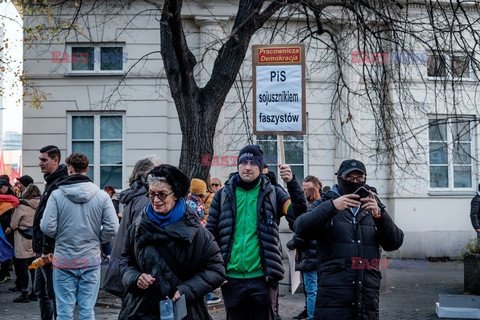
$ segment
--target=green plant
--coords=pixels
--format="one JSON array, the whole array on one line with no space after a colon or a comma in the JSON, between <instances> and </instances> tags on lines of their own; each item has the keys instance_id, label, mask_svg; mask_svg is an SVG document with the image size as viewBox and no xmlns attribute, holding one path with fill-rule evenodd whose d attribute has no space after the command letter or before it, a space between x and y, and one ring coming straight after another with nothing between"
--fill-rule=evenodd
<instances>
[{"instance_id":1,"label":"green plant","mask_svg":"<svg viewBox=\"0 0 480 320\"><path fill-rule=\"evenodd\" d=\"M475 255L476 254L480 254L480 241L477 239L472 239L465 245L462 251L462 255L461 256L462 260L467 256Z\"/></svg>"}]
</instances>

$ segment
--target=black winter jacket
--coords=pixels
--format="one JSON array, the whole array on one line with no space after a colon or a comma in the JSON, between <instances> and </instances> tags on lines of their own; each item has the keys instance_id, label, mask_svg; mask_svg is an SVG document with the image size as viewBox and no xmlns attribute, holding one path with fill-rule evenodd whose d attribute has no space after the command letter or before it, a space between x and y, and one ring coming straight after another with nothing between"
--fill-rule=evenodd
<instances>
[{"instance_id":1,"label":"black winter jacket","mask_svg":"<svg viewBox=\"0 0 480 320\"><path fill-rule=\"evenodd\" d=\"M316 246L317 248L316 240L305 240L301 238L294 234L291 240L287 242L286 246L291 250L296 249L295 266L295 271L312 271L317 270L317 263Z\"/></svg>"},{"instance_id":2,"label":"black winter jacket","mask_svg":"<svg viewBox=\"0 0 480 320\"><path fill-rule=\"evenodd\" d=\"M38 254L42 254L54 253L55 239L47 236L41 231L40 226L40 222L43 216L44 211L51 193L58 188L57 183L61 181L68 176L67 168L65 164L61 164L56 171L51 174L45 174L44 177L46 184L45 189L42 195L39 203L35 212L33 225L33 229L32 246L34 252Z\"/></svg>"},{"instance_id":3,"label":"black winter jacket","mask_svg":"<svg viewBox=\"0 0 480 320\"><path fill-rule=\"evenodd\" d=\"M136 181L130 188L121 192L119 201L124 205L123 216L121 220L118 232L113 242L111 255L103 284L103 289L110 293L124 298L126 294L119 271L119 265L124 242L127 235L127 231L130 226L148 204L147 189L141 181Z\"/></svg>"},{"instance_id":4,"label":"black winter jacket","mask_svg":"<svg viewBox=\"0 0 480 320\"><path fill-rule=\"evenodd\" d=\"M129 229L125 241L120 269L124 285L127 289L127 294L122 304L119 319L159 320L159 301L167 297L172 298L177 289L185 295L188 315L185 319L190 320L196 320L209 319L208 311L204 299L205 295L221 285L225 277L225 271L219 248L213 237L200 223L196 214L187 206L186 215L179 221L161 228L152 222L143 210L138 221L133 223ZM153 285L144 290L137 287L137 279L143 273L147 273L156 279ZM168 265L166 261L161 254L160 247L164 247L176 262L177 266Z\"/></svg>"},{"instance_id":5,"label":"black winter jacket","mask_svg":"<svg viewBox=\"0 0 480 320\"><path fill-rule=\"evenodd\" d=\"M302 189L295 176L287 185L290 196L280 188L275 188L266 177L262 175L262 179L261 186L258 197L257 223L261 260L265 276L270 280L277 281L282 280L284 272L280 250L279 230L276 220L281 218L284 203L291 198L292 204L287 212L287 216L294 219L307 210L306 200ZM216 192L210 208L209 215L206 227L214 236L220 248L226 267L228 264L232 248L235 223L236 219L236 201L234 181L235 177L234 175L220 191ZM272 205L269 194L275 192L276 203ZM221 199L223 193L225 198L222 208Z\"/></svg>"},{"instance_id":6,"label":"black winter jacket","mask_svg":"<svg viewBox=\"0 0 480 320\"><path fill-rule=\"evenodd\" d=\"M478 194L471 200L471 213L470 211L471 222L474 229L479 229L480 227L480 193L476 193Z\"/></svg>"},{"instance_id":7,"label":"black winter jacket","mask_svg":"<svg viewBox=\"0 0 480 320\"><path fill-rule=\"evenodd\" d=\"M403 244L403 233L394 223L383 208L381 212L382 218L374 219L370 213L360 208L355 217L350 209L339 211L335 208L331 199L340 196L331 190L324 199L317 199L310 207L307 213L299 217L295 223L295 232L304 239L317 239L318 281L318 288L315 312L315 319L335 319L339 320L366 319L379 319L379 290L381 279L381 274L379 268L380 246L387 251L397 250Z\"/></svg>"}]
</instances>

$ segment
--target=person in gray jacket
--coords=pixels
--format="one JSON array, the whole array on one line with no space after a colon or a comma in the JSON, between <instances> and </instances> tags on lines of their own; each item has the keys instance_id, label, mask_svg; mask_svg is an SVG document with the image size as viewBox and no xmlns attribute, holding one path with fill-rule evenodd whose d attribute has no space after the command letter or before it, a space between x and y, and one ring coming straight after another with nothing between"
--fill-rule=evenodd
<instances>
[{"instance_id":1,"label":"person in gray jacket","mask_svg":"<svg viewBox=\"0 0 480 320\"><path fill-rule=\"evenodd\" d=\"M87 157L80 153L74 153L65 160L69 176L58 184L58 189L53 192L48 200L40 226L43 233L50 237L55 238L56 244L52 263L54 288L57 305L57 320L72 319L75 306L78 302L79 319L94 319L94 308L100 284L100 269L101 259L100 244L111 240L115 235L119 226L115 210L108 194L92 183L87 174L89 161Z\"/></svg>"}]
</instances>

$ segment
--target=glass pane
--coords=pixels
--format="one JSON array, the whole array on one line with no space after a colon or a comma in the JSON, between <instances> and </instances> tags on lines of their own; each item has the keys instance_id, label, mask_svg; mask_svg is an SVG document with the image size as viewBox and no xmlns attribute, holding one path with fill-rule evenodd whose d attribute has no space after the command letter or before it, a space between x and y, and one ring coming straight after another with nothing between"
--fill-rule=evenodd
<instances>
[{"instance_id":1,"label":"glass pane","mask_svg":"<svg viewBox=\"0 0 480 320\"><path fill-rule=\"evenodd\" d=\"M447 127L446 120L444 119L431 119L433 120L429 120L429 140L432 141L447 141Z\"/></svg>"},{"instance_id":2,"label":"glass pane","mask_svg":"<svg viewBox=\"0 0 480 320\"><path fill-rule=\"evenodd\" d=\"M452 135L453 141L465 141L470 142L470 120L468 119L454 119L451 125L452 129Z\"/></svg>"},{"instance_id":3,"label":"glass pane","mask_svg":"<svg viewBox=\"0 0 480 320\"><path fill-rule=\"evenodd\" d=\"M446 75L446 64L445 57L443 54L439 53L433 53L428 56L427 73L428 76L437 77L445 77Z\"/></svg>"},{"instance_id":4,"label":"glass pane","mask_svg":"<svg viewBox=\"0 0 480 320\"><path fill-rule=\"evenodd\" d=\"M79 70L94 70L94 48L92 47L72 47L72 70L76 71Z\"/></svg>"},{"instance_id":5,"label":"glass pane","mask_svg":"<svg viewBox=\"0 0 480 320\"><path fill-rule=\"evenodd\" d=\"M94 118L91 116L75 116L73 117L72 118L72 139L93 139L94 137Z\"/></svg>"},{"instance_id":6,"label":"glass pane","mask_svg":"<svg viewBox=\"0 0 480 320\"><path fill-rule=\"evenodd\" d=\"M122 142L118 141L102 141L100 144L100 163L103 164L122 164Z\"/></svg>"},{"instance_id":7,"label":"glass pane","mask_svg":"<svg viewBox=\"0 0 480 320\"><path fill-rule=\"evenodd\" d=\"M122 117L120 116L113 116L109 117L101 117L100 122L100 138L103 139L122 139Z\"/></svg>"},{"instance_id":8,"label":"glass pane","mask_svg":"<svg viewBox=\"0 0 480 320\"><path fill-rule=\"evenodd\" d=\"M88 169L87 175L93 183L94 181L94 168L93 166L89 166L89 171Z\"/></svg>"},{"instance_id":9,"label":"glass pane","mask_svg":"<svg viewBox=\"0 0 480 320\"><path fill-rule=\"evenodd\" d=\"M100 188L103 189L106 185L110 185L114 187L116 189L121 189L122 187L122 167L116 166L102 166L100 169Z\"/></svg>"},{"instance_id":10,"label":"glass pane","mask_svg":"<svg viewBox=\"0 0 480 320\"><path fill-rule=\"evenodd\" d=\"M439 166L437 167L430 167L430 187L433 188L448 188L448 167L446 166Z\"/></svg>"},{"instance_id":11,"label":"glass pane","mask_svg":"<svg viewBox=\"0 0 480 320\"><path fill-rule=\"evenodd\" d=\"M74 142L76 141L72 142L72 153L76 153L77 152L82 153L87 156L89 160L89 164L94 164L94 143L92 142Z\"/></svg>"},{"instance_id":12,"label":"glass pane","mask_svg":"<svg viewBox=\"0 0 480 320\"><path fill-rule=\"evenodd\" d=\"M290 141L297 141L302 140L303 142L303 136L301 135L284 135L284 140L287 141L287 140Z\"/></svg>"},{"instance_id":13,"label":"glass pane","mask_svg":"<svg viewBox=\"0 0 480 320\"><path fill-rule=\"evenodd\" d=\"M303 156L303 141L284 141L285 151L285 159L287 164L302 164L304 163Z\"/></svg>"},{"instance_id":14,"label":"glass pane","mask_svg":"<svg viewBox=\"0 0 480 320\"><path fill-rule=\"evenodd\" d=\"M101 47L101 61L100 70L123 70L123 48L121 47Z\"/></svg>"},{"instance_id":15,"label":"glass pane","mask_svg":"<svg viewBox=\"0 0 480 320\"><path fill-rule=\"evenodd\" d=\"M277 164L277 144L276 137L274 138L276 139L267 141L268 140L257 140L257 144L260 145L263 151L264 155L264 159L265 163L269 165L273 165Z\"/></svg>"},{"instance_id":16,"label":"glass pane","mask_svg":"<svg viewBox=\"0 0 480 320\"><path fill-rule=\"evenodd\" d=\"M431 142L430 145L430 164L447 164L447 155L448 157L447 144L445 143L435 142Z\"/></svg>"},{"instance_id":17,"label":"glass pane","mask_svg":"<svg viewBox=\"0 0 480 320\"><path fill-rule=\"evenodd\" d=\"M302 180L303 182L304 176L304 167L302 166L291 166L292 172L292 174L293 172L301 185Z\"/></svg>"},{"instance_id":18,"label":"glass pane","mask_svg":"<svg viewBox=\"0 0 480 320\"><path fill-rule=\"evenodd\" d=\"M472 186L472 175L471 168L470 166L462 167L454 167L454 187L457 188L471 188Z\"/></svg>"},{"instance_id":19,"label":"glass pane","mask_svg":"<svg viewBox=\"0 0 480 320\"><path fill-rule=\"evenodd\" d=\"M471 162L470 149L470 143L456 143L454 144L453 157L453 163L456 164L470 164Z\"/></svg>"},{"instance_id":20,"label":"glass pane","mask_svg":"<svg viewBox=\"0 0 480 320\"><path fill-rule=\"evenodd\" d=\"M469 72L469 58L466 56L462 56L454 55L452 58L452 76L456 78L468 78L470 77Z\"/></svg>"}]
</instances>

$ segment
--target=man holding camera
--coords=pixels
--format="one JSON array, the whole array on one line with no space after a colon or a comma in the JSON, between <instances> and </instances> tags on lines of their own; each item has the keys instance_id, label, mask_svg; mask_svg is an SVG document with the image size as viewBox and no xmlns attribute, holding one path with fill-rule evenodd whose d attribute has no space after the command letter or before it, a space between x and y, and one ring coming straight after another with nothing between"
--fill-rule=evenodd
<instances>
[{"instance_id":1,"label":"man holding camera","mask_svg":"<svg viewBox=\"0 0 480 320\"><path fill-rule=\"evenodd\" d=\"M387 251L397 250L403 244L403 233L391 219L371 187L366 185L366 169L363 163L354 159L342 161L337 174L338 184L333 186L329 192L312 204L306 214L301 215L295 222L295 233L303 239L317 239L318 285L314 319L379 319L379 292L381 277L379 268L380 246Z\"/></svg>"}]
</instances>

